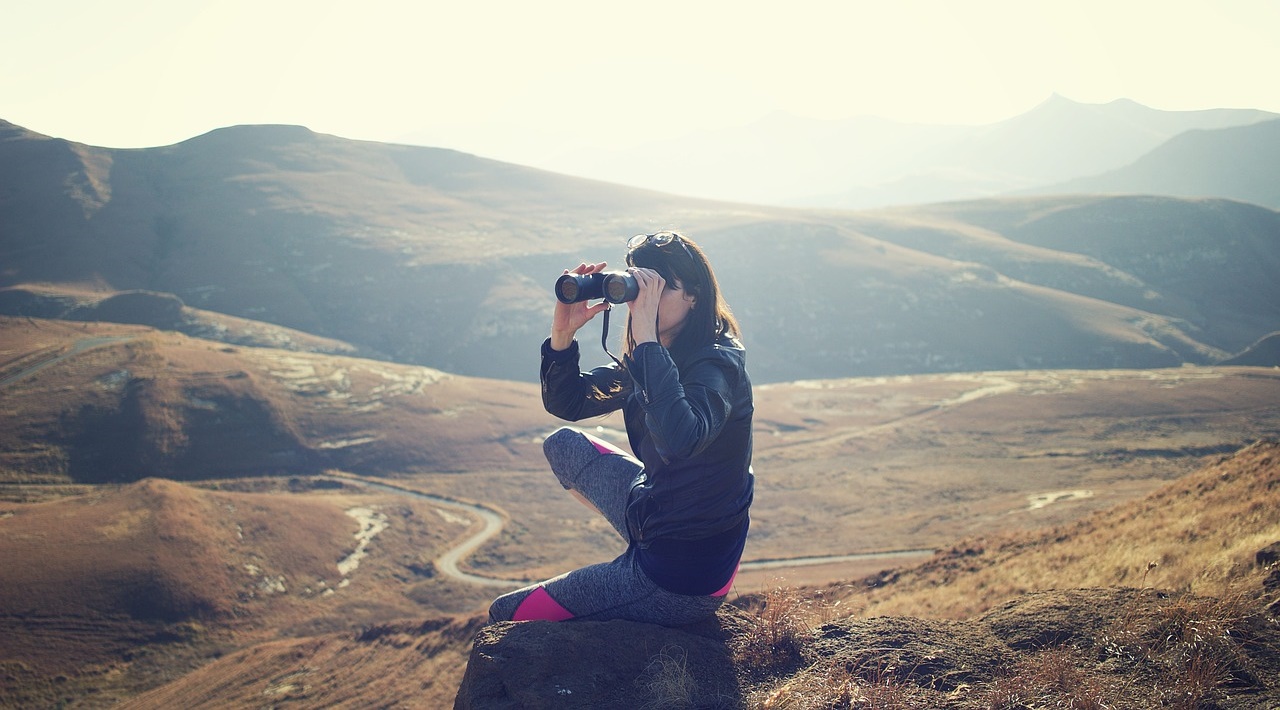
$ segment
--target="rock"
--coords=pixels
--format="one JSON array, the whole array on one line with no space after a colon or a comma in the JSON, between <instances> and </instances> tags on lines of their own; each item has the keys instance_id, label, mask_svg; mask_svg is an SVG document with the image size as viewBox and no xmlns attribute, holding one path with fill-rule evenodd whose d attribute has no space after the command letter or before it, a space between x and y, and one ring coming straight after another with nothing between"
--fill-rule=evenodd
<instances>
[{"instance_id":1,"label":"rock","mask_svg":"<svg viewBox=\"0 0 1280 710\"><path fill-rule=\"evenodd\" d=\"M1255 558L1256 564L1260 567L1267 568L1275 565L1280 562L1280 541L1271 544L1256 553Z\"/></svg>"},{"instance_id":2,"label":"rock","mask_svg":"<svg viewBox=\"0 0 1280 710\"><path fill-rule=\"evenodd\" d=\"M743 705L726 636L719 618L713 622L678 629L624 621L504 622L488 625L477 633L467 669L455 700L455 709L548 708L735 708ZM736 612L728 609L720 615L727 620Z\"/></svg>"},{"instance_id":3,"label":"rock","mask_svg":"<svg viewBox=\"0 0 1280 710\"><path fill-rule=\"evenodd\" d=\"M1271 571L1267 578L1263 582L1263 587L1266 592L1275 592L1280 591L1280 567Z\"/></svg>"},{"instance_id":4,"label":"rock","mask_svg":"<svg viewBox=\"0 0 1280 710\"><path fill-rule=\"evenodd\" d=\"M711 624L676 629L626 622L530 622L493 624L478 630L466 672L455 700L455 709L562 708L883 707L973 708L984 707L1045 707L1109 707L1162 707L1186 702L1188 691L1182 686L1195 659L1214 661L1209 684L1200 689L1196 706L1250 710L1279 707L1280 692L1267 679L1280 677L1280 659L1267 644L1240 641L1275 637L1277 621L1255 614L1231 619L1228 629L1203 638L1199 630L1220 622L1221 600L1153 589L1113 588L1053 590L1027 593L968 621L903 617L841 618L813 627L803 624L784 634L777 616L748 598L744 610L726 604Z\"/></svg>"}]
</instances>

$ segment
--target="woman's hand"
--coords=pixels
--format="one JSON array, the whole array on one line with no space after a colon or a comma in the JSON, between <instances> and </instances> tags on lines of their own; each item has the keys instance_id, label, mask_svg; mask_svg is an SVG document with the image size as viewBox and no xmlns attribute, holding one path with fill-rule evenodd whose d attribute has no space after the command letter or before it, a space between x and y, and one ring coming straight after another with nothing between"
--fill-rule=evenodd
<instances>
[{"instance_id":1,"label":"woman's hand","mask_svg":"<svg viewBox=\"0 0 1280 710\"><path fill-rule=\"evenodd\" d=\"M590 306L585 300L567 305L557 299L553 319L550 338L553 350L561 351L570 347L577 331L600 312L609 308L611 304L605 300ZM603 262L596 264L581 264L572 270L565 270L564 274L586 275L603 271L608 264Z\"/></svg>"},{"instance_id":2,"label":"woman's hand","mask_svg":"<svg viewBox=\"0 0 1280 710\"><path fill-rule=\"evenodd\" d=\"M630 311L631 334L637 345L646 342L659 342L658 322L659 306L666 284L665 279L652 269L633 267L627 270L635 277L639 287L638 297L627 305Z\"/></svg>"}]
</instances>

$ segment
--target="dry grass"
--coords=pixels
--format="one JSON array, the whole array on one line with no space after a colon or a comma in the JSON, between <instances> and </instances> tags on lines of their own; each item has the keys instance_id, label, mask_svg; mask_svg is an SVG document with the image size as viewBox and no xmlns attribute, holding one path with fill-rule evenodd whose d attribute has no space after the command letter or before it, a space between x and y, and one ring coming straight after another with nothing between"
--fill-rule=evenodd
<instances>
[{"instance_id":1,"label":"dry grass","mask_svg":"<svg viewBox=\"0 0 1280 710\"><path fill-rule=\"evenodd\" d=\"M636 682L650 699L640 710L674 710L694 707L697 690L696 682L688 667L687 652L681 648L673 645L665 647L652 659L642 675Z\"/></svg>"},{"instance_id":2,"label":"dry grass","mask_svg":"<svg viewBox=\"0 0 1280 710\"><path fill-rule=\"evenodd\" d=\"M1092 664L1088 658L1071 648L1055 647L1036 652L1017 660L1007 674L996 679L984 691L985 699L990 710L1024 710L1028 708L1063 708L1073 710L1106 710L1117 707L1116 703L1134 695L1132 684L1090 671Z\"/></svg>"},{"instance_id":3,"label":"dry grass","mask_svg":"<svg viewBox=\"0 0 1280 710\"><path fill-rule=\"evenodd\" d=\"M1246 651L1247 645L1273 643L1268 639L1256 636L1254 630L1259 608L1254 594L1228 593L1224 596L1210 597L1180 595L1161 605L1154 616L1127 615L1116 620L1115 626L1098 641L1106 656L1140 666L1160 680L1161 699L1168 707L1198 709L1221 688L1234 685L1252 686L1258 683L1257 673Z\"/></svg>"},{"instance_id":4,"label":"dry grass","mask_svg":"<svg viewBox=\"0 0 1280 710\"><path fill-rule=\"evenodd\" d=\"M860 710L904 710L928 707L927 701L917 687L899 684L893 673L880 668L859 671L838 663L812 667L777 684L772 689L757 693L752 706L764 710L826 710L830 708L848 708Z\"/></svg>"},{"instance_id":5,"label":"dry grass","mask_svg":"<svg viewBox=\"0 0 1280 710\"><path fill-rule=\"evenodd\" d=\"M1186 710L1218 706L1230 689L1260 689L1268 686L1252 658L1277 654L1254 595L1240 594L1217 597L1159 593L1130 596L1127 605L1117 608L1110 627L1095 637L1082 637L1067 645L1050 645L1027 651L1007 650L1008 661L966 671L989 679L939 685L936 669L900 666L903 639L885 637L886 648L849 647L853 655L817 653L813 645L820 635L806 621L821 601L805 590L778 588L754 610L755 625L746 629L734 659L744 677L750 679L744 694L748 707L772 710L813 710L835 708L893 709L950 707L971 710L1024 710L1028 708L1061 708L1075 710L1171 708ZM957 653L981 627L973 621L931 652L944 656Z\"/></svg>"},{"instance_id":6,"label":"dry grass","mask_svg":"<svg viewBox=\"0 0 1280 710\"><path fill-rule=\"evenodd\" d=\"M861 593L870 614L926 616L936 618L968 618L1024 592L1063 587L1153 586L1211 597L1227 597L1246 586L1256 588L1263 572L1254 566L1254 554L1280 537L1280 443L1261 442L1165 486L1144 499L1128 503L1069 525L1029 534L1008 534L963 542L931 561L901 574L895 583Z\"/></svg>"},{"instance_id":7,"label":"dry grass","mask_svg":"<svg viewBox=\"0 0 1280 710\"><path fill-rule=\"evenodd\" d=\"M1275 656L1273 632L1261 611L1271 599L1261 591L1267 570L1254 554L1280 537L1280 442L1259 442L1139 501L1042 534L1009 535L989 546L969 542L919 568L875 579L890 580L883 588L860 592L844 584L816 590L777 588L762 597L745 600L756 622L739 648L738 662L752 665L757 686L749 695L754 706L772 708L893 707L979 707L999 710L1048 707L1090 709L1129 707L1201 708L1219 701L1228 689L1266 686L1252 658ZM840 599L848 610L866 603L869 615L936 616L970 618L1021 591L1115 585L1118 579L1145 590L1128 596L1105 630L1063 646L1047 645L1022 654L986 682L955 689L950 695L922 695L922 688L907 682L917 671L867 663L814 662L807 648L814 638L814 619Z\"/></svg>"},{"instance_id":8,"label":"dry grass","mask_svg":"<svg viewBox=\"0 0 1280 710\"><path fill-rule=\"evenodd\" d=\"M787 587L775 587L760 597L741 600L740 604L749 613L750 623L747 629L735 639L734 654L735 663L740 667L749 669L758 676L765 677L793 671L803 662L803 639L812 630L815 619L821 615L820 604L811 592Z\"/></svg>"}]
</instances>

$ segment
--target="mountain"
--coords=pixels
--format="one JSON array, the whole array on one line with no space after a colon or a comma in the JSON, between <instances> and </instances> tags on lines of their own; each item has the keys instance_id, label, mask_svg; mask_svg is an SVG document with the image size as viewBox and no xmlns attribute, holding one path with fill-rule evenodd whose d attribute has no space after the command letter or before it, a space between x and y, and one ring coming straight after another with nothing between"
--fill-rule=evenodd
<instances>
[{"instance_id":1,"label":"mountain","mask_svg":"<svg viewBox=\"0 0 1280 710\"><path fill-rule=\"evenodd\" d=\"M1228 197L1280 209L1280 120L1270 120L1249 125L1226 128L1192 130L1176 136L1128 165L1104 173L1029 190L1027 194L1102 193L1154 194L1193 197Z\"/></svg>"},{"instance_id":2,"label":"mountain","mask_svg":"<svg viewBox=\"0 0 1280 710\"><path fill-rule=\"evenodd\" d=\"M1124 166L1183 132L1239 126L1277 118L1276 114L1253 110L1161 111L1123 99L1104 104L1084 104L1055 94L1028 112L987 126L956 126L901 123L868 117L836 121L808 120L780 112L743 127L701 132L628 150L564 156L555 163L557 170L677 193L754 203L852 209L986 197L1099 173Z\"/></svg>"},{"instance_id":3,"label":"mountain","mask_svg":"<svg viewBox=\"0 0 1280 710\"><path fill-rule=\"evenodd\" d=\"M935 152L928 162L944 167L961 168L976 174L1007 176L1008 180L1040 184L1073 176L1089 175L1125 165L1185 132L1247 125L1277 118L1276 114L1253 110L1160 111L1123 99L1104 104L1082 104L1054 94L1050 99L1026 113L982 129Z\"/></svg>"},{"instance_id":4,"label":"mountain","mask_svg":"<svg viewBox=\"0 0 1280 710\"><path fill-rule=\"evenodd\" d=\"M508 467L538 455L536 435L548 426L532 384L460 377L427 368L373 360L260 347L233 347L172 332L132 326L0 318L0 331L7 355L0 374L6 404L5 425L0 431L0 482L59 483L69 480L84 483L130 481L153 475L182 480L281 474L298 475L340 469L387 475L422 469L453 471Z\"/></svg>"},{"instance_id":5,"label":"mountain","mask_svg":"<svg viewBox=\"0 0 1280 710\"><path fill-rule=\"evenodd\" d=\"M169 481L150 479L117 489L104 488L82 496L40 503L6 504L0 524L0 553L10 567L0 582L0 666L0 704L7 706L50 706L85 683L98 687L155 683L163 669L189 668L208 659L234 628L254 639L245 622L279 616L282 604L299 603L282 594L288 585L325 580L334 587L342 581L333 564L348 549L355 522L333 503L197 490Z\"/></svg>"},{"instance_id":6,"label":"mountain","mask_svg":"<svg viewBox=\"0 0 1280 710\"><path fill-rule=\"evenodd\" d=\"M534 380L533 360L553 309L547 291L562 269L584 261L617 260L626 235L666 227L682 228L709 251L729 301L743 322L756 381L1038 367L1159 367L1220 361L1278 328L1280 300L1270 298L1280 213L1234 202L1136 198L1034 198L857 213L763 207L698 200L562 176L444 150L352 141L285 126L229 127L164 149L110 150L48 138L8 124L0 128L0 284L15 294L0 301L16 317L67 311L59 294L140 292L177 297L169 308L215 312L303 332L348 345L364 355L472 376ZM1082 250L1079 234L1110 234L1107 249ZM981 212L1002 221L971 224ZM598 332L586 329L583 343L599 342ZM586 364L604 361L591 346ZM1037 243L1022 242L1030 224Z\"/></svg>"}]
</instances>

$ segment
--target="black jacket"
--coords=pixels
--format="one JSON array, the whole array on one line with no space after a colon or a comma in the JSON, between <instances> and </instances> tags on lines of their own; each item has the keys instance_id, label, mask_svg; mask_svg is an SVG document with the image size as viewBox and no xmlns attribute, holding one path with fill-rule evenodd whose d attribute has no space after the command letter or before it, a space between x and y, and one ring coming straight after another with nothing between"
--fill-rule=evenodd
<instances>
[{"instance_id":1,"label":"black jacket","mask_svg":"<svg viewBox=\"0 0 1280 710\"><path fill-rule=\"evenodd\" d=\"M753 403L751 385L745 366L745 351L738 342L725 337L718 343L695 352L679 371L667 349L656 343L640 344L621 366L614 364L581 373L577 341L565 351L551 350L549 338L542 346L541 378L544 407L552 414L572 422L622 409L631 448L645 469L633 485L626 515L632 539L643 548L656 540L692 540L706 538L746 524L753 495L753 476L751 471Z\"/></svg>"}]
</instances>

